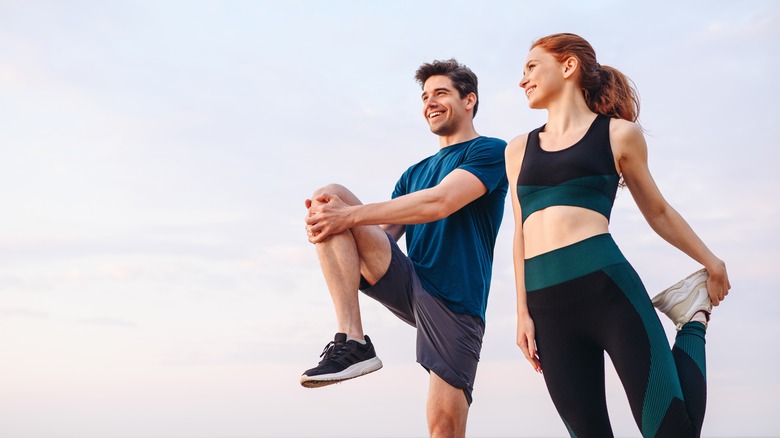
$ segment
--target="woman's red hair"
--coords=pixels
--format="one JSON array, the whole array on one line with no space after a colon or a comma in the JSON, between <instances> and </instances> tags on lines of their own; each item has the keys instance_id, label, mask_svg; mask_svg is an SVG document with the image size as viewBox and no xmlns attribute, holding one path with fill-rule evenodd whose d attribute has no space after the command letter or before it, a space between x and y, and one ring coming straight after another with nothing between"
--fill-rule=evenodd
<instances>
[{"instance_id":1,"label":"woman's red hair","mask_svg":"<svg viewBox=\"0 0 780 438\"><path fill-rule=\"evenodd\" d=\"M597 62L594 49L585 39L575 34L567 33L558 33L538 39L531 45L531 49L539 47L553 55L559 62L563 62L570 57L575 57L579 62L579 77L580 87L583 91L586 102L591 111L611 117L623 119L636 122L639 115L639 97L631 80L618 70L608 66L602 66Z\"/></svg>"}]
</instances>

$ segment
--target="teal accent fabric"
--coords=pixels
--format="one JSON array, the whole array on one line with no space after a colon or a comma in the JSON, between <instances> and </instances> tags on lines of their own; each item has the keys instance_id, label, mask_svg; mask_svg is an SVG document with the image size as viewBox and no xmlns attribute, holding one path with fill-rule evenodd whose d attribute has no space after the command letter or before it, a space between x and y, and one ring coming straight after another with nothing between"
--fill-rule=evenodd
<instances>
[{"instance_id":1,"label":"teal accent fabric","mask_svg":"<svg viewBox=\"0 0 780 438\"><path fill-rule=\"evenodd\" d=\"M528 292L538 290L581 277L608 266L627 262L609 233L605 233L591 237L571 245L554 250L529 259L525 260L525 285Z\"/></svg>"},{"instance_id":2,"label":"teal accent fabric","mask_svg":"<svg viewBox=\"0 0 780 438\"><path fill-rule=\"evenodd\" d=\"M677 333L675 340L675 346L687 354L696 364L706 381L706 366L705 343L706 328L704 324L697 321L685 323Z\"/></svg>"},{"instance_id":3,"label":"teal accent fabric","mask_svg":"<svg viewBox=\"0 0 780 438\"><path fill-rule=\"evenodd\" d=\"M609 219L620 177L616 175L594 175L572 179L553 186L517 186L517 192L521 206L523 223L533 213L551 206L562 205L581 207L596 211Z\"/></svg>"},{"instance_id":4,"label":"teal accent fabric","mask_svg":"<svg viewBox=\"0 0 780 438\"><path fill-rule=\"evenodd\" d=\"M576 434L570 426L562 416L561 418L570 436L570 438L577 438L577 436Z\"/></svg>"},{"instance_id":5,"label":"teal accent fabric","mask_svg":"<svg viewBox=\"0 0 780 438\"><path fill-rule=\"evenodd\" d=\"M684 399L671 349L662 326L654 309L644 286L633 268L627 269L623 266L612 266L604 269L605 273L612 279L625 294L639 315L646 329L650 343L651 355L650 373L642 413L643 421L641 427L642 436L649 437L655 436L666 412L671 403L673 398Z\"/></svg>"}]
</instances>

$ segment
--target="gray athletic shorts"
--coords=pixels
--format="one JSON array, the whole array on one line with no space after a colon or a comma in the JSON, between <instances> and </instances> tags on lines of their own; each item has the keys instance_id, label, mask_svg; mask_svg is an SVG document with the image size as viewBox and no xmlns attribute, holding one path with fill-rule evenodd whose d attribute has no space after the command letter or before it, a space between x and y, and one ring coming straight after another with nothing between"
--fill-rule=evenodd
<instances>
[{"instance_id":1,"label":"gray athletic shorts","mask_svg":"<svg viewBox=\"0 0 780 438\"><path fill-rule=\"evenodd\" d=\"M361 279L360 290L386 307L405 322L417 328L417 362L427 370L432 371L450 385L463 390L469 405L472 401L472 392L484 334L484 323L480 317L470 315L454 313L442 301L425 290L421 284L411 261L400 249L394 240L388 236L391 246L392 256L389 268L385 275L372 286L365 279Z\"/></svg>"}]
</instances>

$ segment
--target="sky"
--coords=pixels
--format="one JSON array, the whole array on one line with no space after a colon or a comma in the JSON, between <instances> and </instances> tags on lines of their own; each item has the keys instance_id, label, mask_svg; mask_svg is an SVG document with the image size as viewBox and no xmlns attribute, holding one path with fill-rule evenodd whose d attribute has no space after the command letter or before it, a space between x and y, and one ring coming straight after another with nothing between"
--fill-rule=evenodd
<instances>
[{"instance_id":1,"label":"sky","mask_svg":"<svg viewBox=\"0 0 780 438\"><path fill-rule=\"evenodd\" d=\"M640 122L647 134L650 169L663 194L727 266L733 291L714 312L707 338L708 405L703 437L780 437L777 395L780 391L776 273L780 184L776 127L780 117L780 88L770 75L780 70L780 3L772 1L633 2L620 0L439 2L303 1L0 1L0 431L0 437L166 438L189 437L420 437L428 434L424 412L428 375L414 360L414 330L367 297L360 298L364 323L385 368L361 379L319 389L303 389L297 381L335 333L335 317L312 247L305 238L303 201L318 187L335 182L346 185L366 203L387 200L399 175L410 165L438 151L438 142L425 123L414 71L423 62L454 57L474 70L480 79L480 110L474 122L478 133L508 140L543 124L547 113L530 109L517 83L532 40L556 32L575 32L592 42L601 64L617 67L635 82L641 98ZM515 300L511 256L511 213L509 199L497 244L484 343L468 425L468 437L557 437L567 435L538 374L534 373L515 344ZM627 190L619 191L610 231L653 295L700 267L661 239L648 227ZM615 371L607 365L607 395L613 427L617 436L639 437ZM675 329L665 322L670 341Z\"/></svg>"}]
</instances>

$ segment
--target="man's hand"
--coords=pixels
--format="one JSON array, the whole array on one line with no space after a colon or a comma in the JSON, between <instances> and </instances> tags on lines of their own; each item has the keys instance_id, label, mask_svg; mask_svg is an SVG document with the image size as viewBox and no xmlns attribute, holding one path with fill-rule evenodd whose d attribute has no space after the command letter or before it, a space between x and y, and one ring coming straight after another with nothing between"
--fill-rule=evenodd
<instances>
[{"instance_id":1,"label":"man's hand","mask_svg":"<svg viewBox=\"0 0 780 438\"><path fill-rule=\"evenodd\" d=\"M342 201L338 196L324 193L313 199L308 199L304 202L309 212L305 219L308 239L312 244L320 243L330 236L336 234L340 233L352 227L353 225L350 215L354 207L350 206Z\"/></svg>"}]
</instances>

